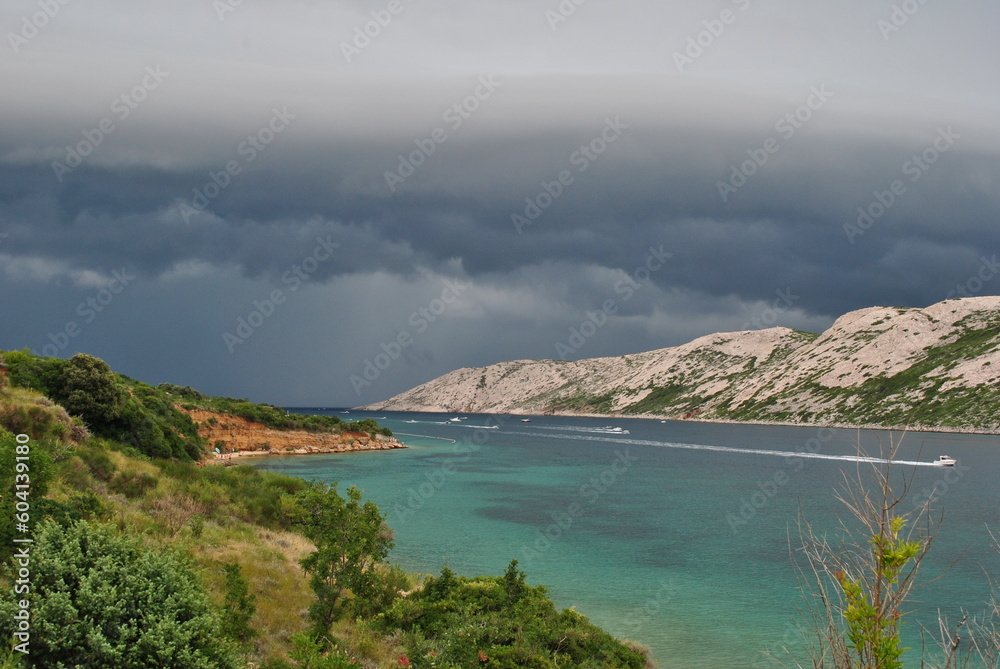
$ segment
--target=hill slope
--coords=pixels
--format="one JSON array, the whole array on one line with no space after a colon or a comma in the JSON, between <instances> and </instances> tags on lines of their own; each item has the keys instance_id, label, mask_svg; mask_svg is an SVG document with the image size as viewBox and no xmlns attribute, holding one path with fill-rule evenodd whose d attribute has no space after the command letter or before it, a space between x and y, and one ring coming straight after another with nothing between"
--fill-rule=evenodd
<instances>
[{"instance_id":1,"label":"hill slope","mask_svg":"<svg viewBox=\"0 0 1000 669\"><path fill-rule=\"evenodd\" d=\"M783 328L708 335L681 346L632 355L576 361L525 360L457 370L388 400L364 408L378 410L543 414L633 415L660 418L925 427L943 427L1000 432L1000 296L950 300L922 309L876 307L847 313L821 336Z\"/></svg>"},{"instance_id":2,"label":"hill slope","mask_svg":"<svg viewBox=\"0 0 1000 669\"><path fill-rule=\"evenodd\" d=\"M445 567L439 577L411 575L384 561L394 539L381 511L358 491L242 466L203 466L206 442L223 441L225 449L256 448L264 437L276 450L305 443L321 450L368 449L395 444L389 432L370 419L345 424L335 417L288 414L274 406L203 395L192 389L165 384L153 387L115 373L102 360L80 353L66 360L0 351L0 493L0 562L0 636L21 646L25 656L7 647L0 668L70 666L123 667L392 669L399 666L602 667L640 669L653 666L644 646L615 639L572 609L557 610L542 586L530 586L514 560L502 576L460 577ZM14 579L29 570L31 578L15 588ZM31 621L30 636L21 620Z\"/></svg>"}]
</instances>

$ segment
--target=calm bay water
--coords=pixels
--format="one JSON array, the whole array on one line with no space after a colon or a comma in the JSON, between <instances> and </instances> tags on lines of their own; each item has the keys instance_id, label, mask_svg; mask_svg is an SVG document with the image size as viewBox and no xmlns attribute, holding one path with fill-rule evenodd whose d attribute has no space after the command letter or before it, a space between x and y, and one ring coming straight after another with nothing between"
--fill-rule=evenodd
<instances>
[{"instance_id":1,"label":"calm bay water","mask_svg":"<svg viewBox=\"0 0 1000 669\"><path fill-rule=\"evenodd\" d=\"M844 475L857 472L857 440L872 454L891 439L887 432L536 416L528 424L509 416L349 412L344 419L377 418L411 448L398 451L269 458L256 463L260 467L306 478L357 486L382 508L397 538L390 559L411 571L437 573L445 563L460 574L499 574L514 557L533 584L545 583L558 607L573 607L616 635L649 644L661 667L672 669L772 666L761 653L796 643L796 607L802 603L791 550L798 545L796 523L800 511L818 530L832 529L846 513L833 496ZM912 477L913 496L906 510L936 487L944 521L921 574L944 577L916 592L906 641L919 648L918 620L935 629L938 609L955 620L962 609L979 614L989 593L988 573L999 573L1000 556L990 549L988 527L997 530L1000 505L1000 437L910 432L897 456L896 470ZM943 453L960 459L955 469L927 465Z\"/></svg>"}]
</instances>

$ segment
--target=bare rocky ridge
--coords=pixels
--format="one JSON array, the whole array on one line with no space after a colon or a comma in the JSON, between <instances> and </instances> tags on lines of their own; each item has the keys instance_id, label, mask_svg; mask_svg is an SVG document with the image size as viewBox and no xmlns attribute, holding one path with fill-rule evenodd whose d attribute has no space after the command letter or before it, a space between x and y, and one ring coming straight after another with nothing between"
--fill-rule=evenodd
<instances>
[{"instance_id":1,"label":"bare rocky ridge","mask_svg":"<svg viewBox=\"0 0 1000 669\"><path fill-rule=\"evenodd\" d=\"M631 355L575 361L525 360L457 370L385 401L362 408L375 410L537 414L625 415L657 418L939 428L1000 432L1000 296L948 300L923 309L877 307L847 313L820 335L780 328L709 335L680 346Z\"/></svg>"}]
</instances>

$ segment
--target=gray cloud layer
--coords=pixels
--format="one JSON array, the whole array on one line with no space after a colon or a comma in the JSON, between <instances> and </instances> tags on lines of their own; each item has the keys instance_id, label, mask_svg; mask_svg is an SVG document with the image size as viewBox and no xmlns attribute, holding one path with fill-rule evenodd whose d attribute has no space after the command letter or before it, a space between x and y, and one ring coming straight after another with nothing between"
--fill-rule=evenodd
<instances>
[{"instance_id":1,"label":"gray cloud layer","mask_svg":"<svg viewBox=\"0 0 1000 669\"><path fill-rule=\"evenodd\" d=\"M376 399L463 364L483 364L510 357L553 357L553 344L588 311L617 298L616 316L579 356L617 353L672 344L718 329L737 329L787 288L800 297L782 314L783 324L816 329L846 310L877 304L925 305L944 298L1000 250L1000 147L993 40L983 32L992 4L951 10L927 4L884 39L878 24L892 8L834 8L745 1L669 4L622 10L592 1L552 29L541 5L522 3L447 6L449 19L435 24L429 4L411 4L350 64L338 46L373 8L346 2L236 8L220 21L205 3L176 3L155 27L114 19L114 2L93 15L69 4L0 69L17 94L4 101L0 130L0 280L15 324L0 331L0 346L37 348L111 272L125 267L159 308L121 307L114 322L133 341L165 342L191 327L188 373L220 391L294 402L356 401L349 375L408 325L411 312L433 299L446 277L465 279L473 286L361 399ZM306 268L305 287L251 341L231 356L220 339L262 294L292 286L289 276L323 243L337 250ZM247 372L263 354L304 371L333 342L341 353L326 379L301 386ZM683 74L672 56L726 9L735 17ZM652 248L672 255L628 301L616 287L645 263ZM119 345L112 356L137 374L162 375L168 367L143 359L143 346ZM112 306L78 342L108 348ZM17 3L0 15L15 32L34 4ZM351 311L350 324L324 318L334 303ZM423 163L412 172L400 171L400 155ZM84 151L96 144L78 166L66 145ZM874 215L858 227L859 206Z\"/></svg>"}]
</instances>

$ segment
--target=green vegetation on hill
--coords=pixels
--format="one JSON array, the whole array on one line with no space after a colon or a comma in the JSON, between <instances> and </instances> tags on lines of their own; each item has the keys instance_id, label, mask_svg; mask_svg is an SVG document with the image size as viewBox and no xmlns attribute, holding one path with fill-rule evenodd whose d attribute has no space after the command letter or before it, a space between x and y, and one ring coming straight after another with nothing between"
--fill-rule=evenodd
<instances>
[{"instance_id":1,"label":"green vegetation on hill","mask_svg":"<svg viewBox=\"0 0 1000 669\"><path fill-rule=\"evenodd\" d=\"M61 405L71 414L79 419L93 434L125 444L148 456L164 458L201 459L204 448L194 424L186 415L174 408L164 396L151 387L115 373L102 360L83 354L75 355L68 360L35 356L26 351L4 352L11 385L34 390Z\"/></svg>"},{"instance_id":2,"label":"green vegetation on hill","mask_svg":"<svg viewBox=\"0 0 1000 669\"><path fill-rule=\"evenodd\" d=\"M34 390L62 406L93 434L125 444L150 457L201 460L206 446L190 417L178 408L197 409L238 416L281 430L301 429L316 432L340 433L350 431L391 436L391 432L370 419L347 423L337 417L289 414L274 405L252 403L247 400L208 396L190 388L164 384L154 387L113 372L102 360L80 353L67 360L36 356L27 351L3 352L12 386Z\"/></svg>"},{"instance_id":3,"label":"green vegetation on hill","mask_svg":"<svg viewBox=\"0 0 1000 669\"><path fill-rule=\"evenodd\" d=\"M733 408L726 406L718 410L719 417L735 420L807 421L878 425L971 428L996 428L1000 409L1000 388L986 383L975 386L951 383L947 391L942 388L951 380L947 373L961 363L978 357L997 349L1000 344L1000 314L987 319L978 314L957 323L958 331L954 337L925 348L909 367L890 375L871 375L859 385L831 387L816 382L824 370L802 384L761 400L752 398ZM805 413L791 409L801 397L809 397L818 406L814 411Z\"/></svg>"},{"instance_id":4,"label":"green vegetation on hill","mask_svg":"<svg viewBox=\"0 0 1000 669\"><path fill-rule=\"evenodd\" d=\"M237 399L207 396L187 386L181 387L170 384L161 384L156 388L186 409L201 409L241 417L280 430L302 430L320 433L340 433L349 431L392 436L391 431L378 425L373 419L367 418L359 421L345 422L337 416L294 414L287 414L285 410L269 404L252 403L245 399Z\"/></svg>"},{"instance_id":5,"label":"green vegetation on hill","mask_svg":"<svg viewBox=\"0 0 1000 669\"><path fill-rule=\"evenodd\" d=\"M513 562L504 577L458 578L445 569L440 578L421 579L384 562L393 539L380 510L353 488L342 495L335 487L242 466L228 467L191 462L204 452L188 417L173 406L178 403L275 421L288 419L275 408L206 396L173 386L152 387L111 372L103 362L87 355L57 361L18 352L5 354L8 373L0 373L0 634L16 643L21 599L29 602L31 614L30 653L0 656L0 667L257 667L264 669L387 669L391 667L651 667L641 648L618 641L572 611L557 612L542 587L531 587ZM16 515L17 457L29 457L30 483L28 529L33 540L29 591L15 593L14 537L26 535ZM307 420L295 426L316 429L337 427ZM133 435L122 434L131 427L144 428Z\"/></svg>"},{"instance_id":6,"label":"green vegetation on hill","mask_svg":"<svg viewBox=\"0 0 1000 669\"><path fill-rule=\"evenodd\" d=\"M234 643L221 635L221 618L211 605L206 591L179 554L156 550L115 532L109 525L92 525L85 521L62 525L49 519L35 528L36 543L30 555L32 573L30 649L29 664L41 667L83 666L122 667L184 667L192 669L233 668L240 666ZM0 627L7 638L14 636L17 605L12 598L0 598Z\"/></svg>"},{"instance_id":7,"label":"green vegetation on hill","mask_svg":"<svg viewBox=\"0 0 1000 669\"><path fill-rule=\"evenodd\" d=\"M438 578L430 577L422 589L395 602L394 606L377 619L377 624L387 632L402 630L406 653L401 664L418 668L487 666L505 669L575 667L598 669L609 667L645 668L647 660L643 649L618 641L573 610L556 611L543 586L530 587L514 559L501 577L460 578L445 567Z\"/></svg>"},{"instance_id":8,"label":"green vegetation on hill","mask_svg":"<svg viewBox=\"0 0 1000 669\"><path fill-rule=\"evenodd\" d=\"M523 401L532 410L544 413L586 413L686 418L826 424L842 424L997 430L1000 426L1000 390L994 382L977 382L954 372L958 366L992 355L1000 346L1000 312L975 312L958 321L940 340L913 351L907 358L908 366L879 374L874 364L864 365L856 360L864 354L871 360L876 340L887 332L894 332L905 342L908 329L899 324L886 325L888 316L869 325L870 329L837 334L837 349L809 353L808 349L820 335L795 331L763 361L747 354L733 354L702 347L686 354L677 367L639 384L628 380L596 384L591 376L575 379ZM831 384L828 377L834 366L855 357L857 377L844 385ZM993 361L982 359L982 370L988 370ZM792 384L782 382L790 374L797 379Z\"/></svg>"}]
</instances>

